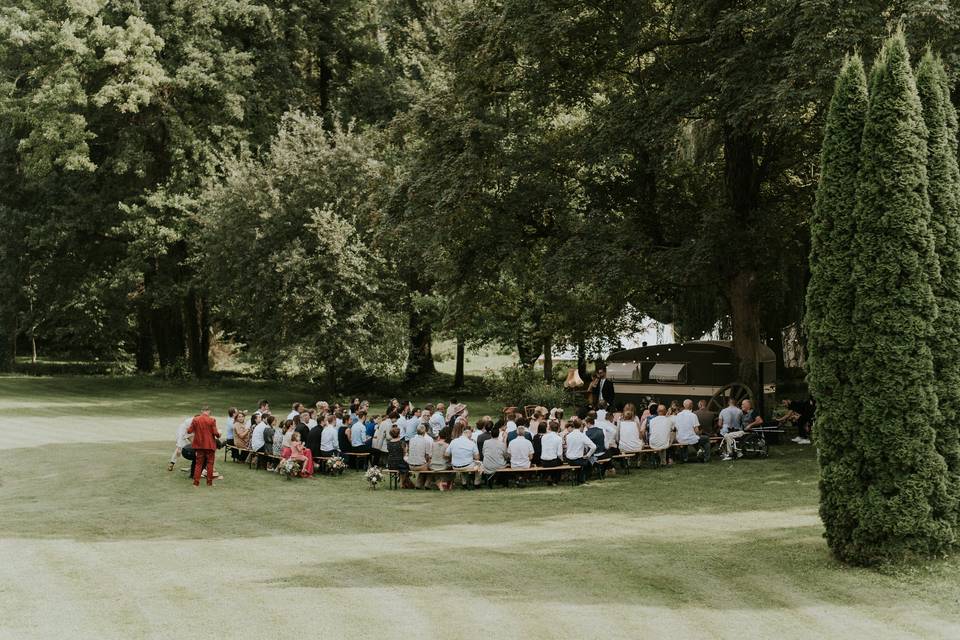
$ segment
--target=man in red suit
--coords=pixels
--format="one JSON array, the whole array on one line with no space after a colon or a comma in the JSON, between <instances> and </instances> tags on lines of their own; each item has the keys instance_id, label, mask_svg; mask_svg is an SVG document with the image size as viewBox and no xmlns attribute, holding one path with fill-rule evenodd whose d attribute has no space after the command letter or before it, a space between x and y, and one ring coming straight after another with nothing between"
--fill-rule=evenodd
<instances>
[{"instance_id":1,"label":"man in red suit","mask_svg":"<svg viewBox=\"0 0 960 640\"><path fill-rule=\"evenodd\" d=\"M187 431L193 435L193 447L196 457L193 484L198 488L204 468L206 470L207 485L212 487L214 478L214 463L217 446L217 440L220 436L215 419L211 417L209 406L204 405L200 414L194 417Z\"/></svg>"}]
</instances>

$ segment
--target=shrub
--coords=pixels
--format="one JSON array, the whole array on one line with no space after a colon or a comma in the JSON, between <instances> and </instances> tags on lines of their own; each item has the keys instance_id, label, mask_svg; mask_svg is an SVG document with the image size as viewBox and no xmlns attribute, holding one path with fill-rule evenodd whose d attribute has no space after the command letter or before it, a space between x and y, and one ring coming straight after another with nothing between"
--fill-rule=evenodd
<instances>
[{"instance_id":1,"label":"shrub","mask_svg":"<svg viewBox=\"0 0 960 640\"><path fill-rule=\"evenodd\" d=\"M489 372L484 381L489 391L490 402L501 403L507 406L541 405L549 408L566 406L572 403L573 397L558 383L549 383L543 380L542 373L530 368L516 365L502 369L498 372Z\"/></svg>"}]
</instances>

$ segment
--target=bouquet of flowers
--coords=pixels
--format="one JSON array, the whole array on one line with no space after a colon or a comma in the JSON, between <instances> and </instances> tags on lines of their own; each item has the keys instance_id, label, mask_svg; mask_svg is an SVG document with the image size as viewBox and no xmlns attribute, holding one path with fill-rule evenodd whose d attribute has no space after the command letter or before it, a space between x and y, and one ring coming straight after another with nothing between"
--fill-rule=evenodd
<instances>
[{"instance_id":1,"label":"bouquet of flowers","mask_svg":"<svg viewBox=\"0 0 960 640\"><path fill-rule=\"evenodd\" d=\"M327 469L332 473L342 473L343 470L346 469L346 463L343 457L338 456L334 456L329 458L326 462Z\"/></svg>"},{"instance_id":2,"label":"bouquet of flowers","mask_svg":"<svg viewBox=\"0 0 960 640\"><path fill-rule=\"evenodd\" d=\"M302 468L300 463L290 458L286 458L280 462L276 469L279 474L289 480L300 475Z\"/></svg>"},{"instance_id":3,"label":"bouquet of flowers","mask_svg":"<svg viewBox=\"0 0 960 640\"><path fill-rule=\"evenodd\" d=\"M373 466L366 471L365 478L374 491L383 478L383 474L379 467Z\"/></svg>"}]
</instances>

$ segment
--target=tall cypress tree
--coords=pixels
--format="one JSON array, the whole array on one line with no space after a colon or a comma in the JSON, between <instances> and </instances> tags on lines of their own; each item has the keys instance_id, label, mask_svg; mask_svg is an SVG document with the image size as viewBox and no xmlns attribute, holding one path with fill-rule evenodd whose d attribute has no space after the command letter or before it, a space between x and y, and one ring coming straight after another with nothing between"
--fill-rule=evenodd
<instances>
[{"instance_id":1,"label":"tall cypress tree","mask_svg":"<svg viewBox=\"0 0 960 640\"><path fill-rule=\"evenodd\" d=\"M957 162L956 113L945 90L946 75L942 62L928 50L917 68L917 86L927 130L927 156L928 192L931 205L931 224L940 271L932 277L939 313L934 329L932 344L936 386L940 412L936 428L936 448L948 467L947 483L951 502L948 506L953 525L958 525L957 506L960 496L960 441L957 422L960 417L960 169Z\"/></svg>"},{"instance_id":2,"label":"tall cypress tree","mask_svg":"<svg viewBox=\"0 0 960 640\"><path fill-rule=\"evenodd\" d=\"M817 427L814 433L820 467L820 512L829 546L840 557L847 557L858 520L859 506L863 490L859 476L862 460L854 444L858 421L852 386L851 356L856 336L853 324L854 297L852 248L856 231L854 213L862 134L867 106L867 81L860 56L851 56L844 64L836 83L826 122L821 158L821 170L815 206L810 222L811 235L810 280L807 291L805 327L808 338L807 380L817 404Z\"/></svg>"},{"instance_id":3,"label":"tall cypress tree","mask_svg":"<svg viewBox=\"0 0 960 640\"><path fill-rule=\"evenodd\" d=\"M899 32L886 42L871 71L869 103L863 134L856 212L858 234L854 245L855 325L858 329L853 361L860 420L854 444L864 458L861 473L864 492L851 547L843 552L846 560L866 564L939 553L954 541L953 528L946 515L950 505L945 463L934 447L938 411L931 344L938 309L929 275L939 272L930 225L930 205L927 193L927 133L904 36Z\"/></svg>"}]
</instances>

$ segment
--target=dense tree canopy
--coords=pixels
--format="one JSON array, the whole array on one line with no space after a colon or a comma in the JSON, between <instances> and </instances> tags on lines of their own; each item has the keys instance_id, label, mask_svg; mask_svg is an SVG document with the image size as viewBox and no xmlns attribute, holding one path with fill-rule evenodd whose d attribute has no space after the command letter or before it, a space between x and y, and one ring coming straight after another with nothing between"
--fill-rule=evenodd
<instances>
[{"instance_id":1,"label":"dense tree canopy","mask_svg":"<svg viewBox=\"0 0 960 640\"><path fill-rule=\"evenodd\" d=\"M835 3L680 1L649 3L431 0L233 1L28 0L0 9L0 221L2 366L34 336L45 350L204 373L213 332L235 342L262 368L338 376L349 372L430 374L432 340L439 336L512 345L527 364L557 345L578 346L582 354L646 316L674 322L682 337L716 329L734 338L746 380L756 380L752 363L762 340L778 347L784 327L798 323L804 313L809 218L818 174L821 134L838 62L857 48L869 64L892 26L902 23L915 42L930 43L954 72L958 24L954 9L938 1Z\"/></svg>"}]
</instances>

